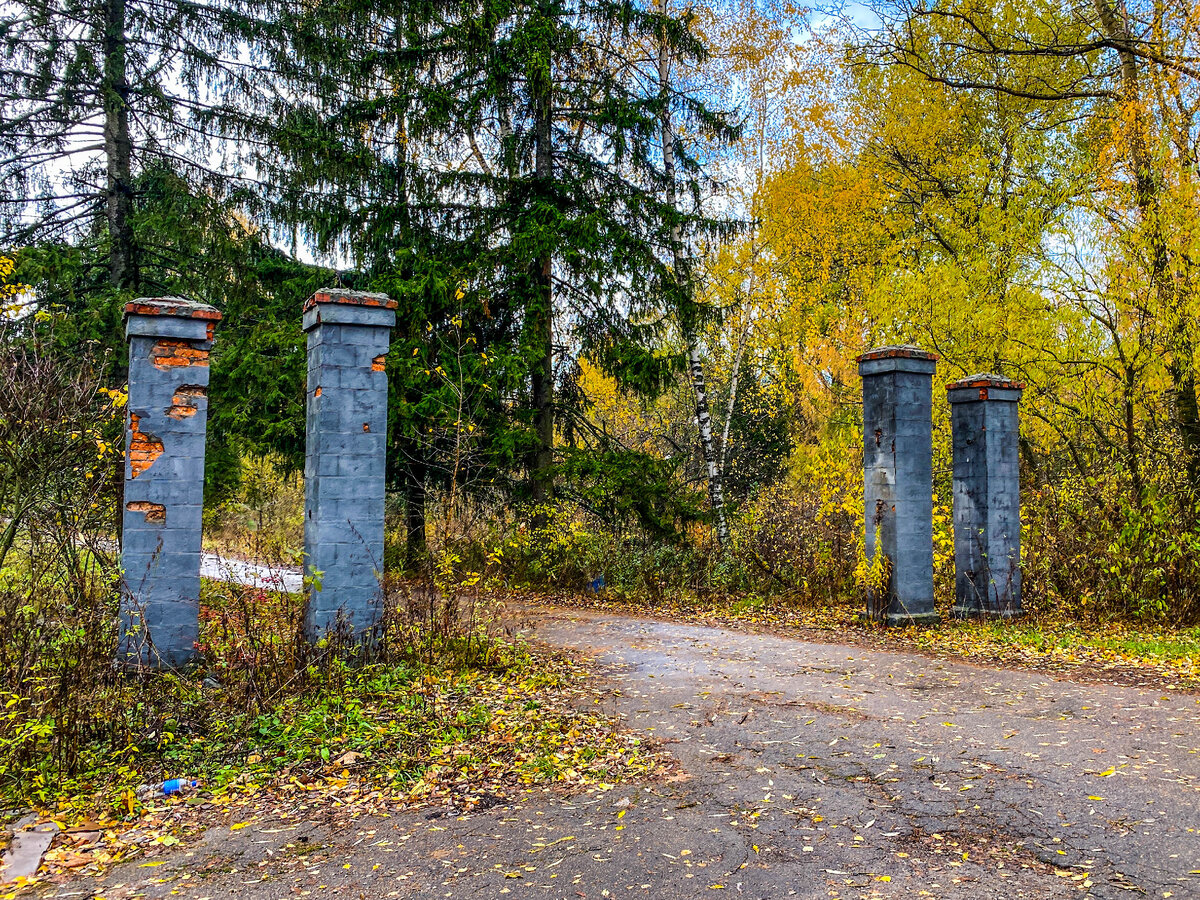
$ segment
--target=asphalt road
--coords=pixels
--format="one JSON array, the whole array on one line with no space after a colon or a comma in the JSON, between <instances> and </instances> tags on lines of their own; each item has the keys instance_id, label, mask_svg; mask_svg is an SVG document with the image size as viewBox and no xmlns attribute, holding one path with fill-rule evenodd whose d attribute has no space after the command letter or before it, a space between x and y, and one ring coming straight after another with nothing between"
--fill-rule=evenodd
<instances>
[{"instance_id":1,"label":"asphalt road","mask_svg":"<svg viewBox=\"0 0 1200 900\"><path fill-rule=\"evenodd\" d=\"M347 819L334 809L314 820L255 823L243 829L212 828L200 844L167 856L152 869L126 863L96 882L69 881L47 892L56 896L276 898L303 896L470 898L716 898L903 898L1200 897L1200 698L1191 694L1059 681L1038 673L972 667L912 655L559 609L540 616L533 636L590 657L610 688L606 700L632 727L660 740L676 762L674 773L653 783L569 798L547 793L461 817L406 813L384 819Z\"/></svg>"}]
</instances>

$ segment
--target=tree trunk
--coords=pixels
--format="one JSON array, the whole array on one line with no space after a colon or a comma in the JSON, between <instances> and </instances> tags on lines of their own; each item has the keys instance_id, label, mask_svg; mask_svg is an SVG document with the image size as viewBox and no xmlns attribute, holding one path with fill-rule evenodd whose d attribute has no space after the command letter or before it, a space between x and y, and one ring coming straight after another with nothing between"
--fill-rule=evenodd
<instances>
[{"instance_id":1,"label":"tree trunk","mask_svg":"<svg viewBox=\"0 0 1200 900\"><path fill-rule=\"evenodd\" d=\"M680 309L680 321L687 349L690 379L695 398L696 418L701 448L706 468L709 500L719 547L723 550L728 548L730 537L725 507L721 472L714 443L712 422L705 377L696 334L689 311ZM665 36L660 41L658 61L659 90L662 101L661 122L661 138L666 189L666 204L672 214L677 213L677 199L675 183L674 142L672 117L669 104L670 84L670 56ZM672 275L679 278L682 248L680 229L676 221L671 228ZM666 5L664 0L662 8L665 15Z\"/></svg>"},{"instance_id":2,"label":"tree trunk","mask_svg":"<svg viewBox=\"0 0 1200 900\"><path fill-rule=\"evenodd\" d=\"M549 504L553 496L552 474L554 433L553 380L553 325L552 250L547 246L541 257L533 262L533 279L535 291L527 310L530 337L536 354L531 380L536 446L533 456L531 470L533 501L539 505ZM535 177L538 189L536 193L541 202L549 202L553 191L554 166L553 157L553 113L552 74L548 70L543 81L534 81L535 153ZM544 515L538 514L537 521L544 524ZM548 43L545 49L548 55L551 51Z\"/></svg>"},{"instance_id":3,"label":"tree trunk","mask_svg":"<svg viewBox=\"0 0 1200 900\"><path fill-rule=\"evenodd\" d=\"M2 569L7 556L13 545L22 520L26 510L17 508L18 504L14 504L12 515L0 536L0 569Z\"/></svg>"},{"instance_id":4,"label":"tree trunk","mask_svg":"<svg viewBox=\"0 0 1200 900\"><path fill-rule=\"evenodd\" d=\"M1107 0L1093 0L1105 35L1118 47L1123 98L1134 114L1127 128L1126 147L1134 178L1135 194L1151 256L1151 276L1160 315L1173 315L1168 341L1169 361L1168 365L1176 426L1180 437L1192 500L1200 498L1200 404L1198 400L1195 374L1194 347L1187 315L1181 311L1171 268L1171 258L1161 208L1162 177L1155 167L1147 141L1147 124L1142 105L1137 56L1130 50L1133 40L1122 17Z\"/></svg>"},{"instance_id":5,"label":"tree trunk","mask_svg":"<svg viewBox=\"0 0 1200 900\"><path fill-rule=\"evenodd\" d=\"M129 89L126 68L126 0L105 0L104 67L101 88L104 117L103 128L107 175L106 204L110 242L109 283L118 290L136 290L138 283L137 263L132 223L133 200L132 167L132 144L130 136L128 107Z\"/></svg>"},{"instance_id":6,"label":"tree trunk","mask_svg":"<svg viewBox=\"0 0 1200 900\"><path fill-rule=\"evenodd\" d=\"M404 471L405 522L406 541L405 558L406 568L415 572L422 572L427 569L428 555L426 537L426 494L425 490L426 468L423 460L420 456L421 451L418 443L413 441Z\"/></svg>"},{"instance_id":7,"label":"tree trunk","mask_svg":"<svg viewBox=\"0 0 1200 900\"><path fill-rule=\"evenodd\" d=\"M739 336L738 343L733 362L730 378L729 393L719 452L718 472L722 478L727 470L727 465L732 419L735 413L740 381L740 371L749 334L750 320L747 312L747 318ZM753 275L750 282L753 289Z\"/></svg>"},{"instance_id":8,"label":"tree trunk","mask_svg":"<svg viewBox=\"0 0 1200 900\"><path fill-rule=\"evenodd\" d=\"M392 85L401 102L395 132L396 176L394 188L398 212L396 235L386 234L381 230L376 237L377 265L390 265L397 242L401 250L401 280L406 284L413 279L415 270L413 255L415 245L409 189L410 160L408 125L408 100L410 93L408 84L401 83ZM405 544L404 567L407 571L419 574L427 572L429 567L426 524L426 493L427 465L419 436L401 435L396 442L403 480ZM406 27L397 28L399 39L396 51L403 52L406 48L404 37L408 33Z\"/></svg>"},{"instance_id":9,"label":"tree trunk","mask_svg":"<svg viewBox=\"0 0 1200 900\"><path fill-rule=\"evenodd\" d=\"M730 538L723 493L723 484L714 444L712 423L709 408L705 378L697 345L692 337L688 342L688 354L692 385L696 401L696 416L701 447L706 466L709 498L719 547L723 550L729 547Z\"/></svg>"}]
</instances>

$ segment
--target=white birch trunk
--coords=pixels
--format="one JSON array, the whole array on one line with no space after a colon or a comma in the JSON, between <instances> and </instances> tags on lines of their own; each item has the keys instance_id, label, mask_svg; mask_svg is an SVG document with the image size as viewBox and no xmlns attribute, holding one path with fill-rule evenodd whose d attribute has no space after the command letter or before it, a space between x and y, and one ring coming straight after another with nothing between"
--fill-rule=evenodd
<instances>
[{"instance_id":1,"label":"white birch trunk","mask_svg":"<svg viewBox=\"0 0 1200 900\"><path fill-rule=\"evenodd\" d=\"M727 470L727 463L730 431L732 419L735 411L740 375L740 370L749 333L750 323L748 318L740 334L732 369L729 394L719 453L718 471L722 478Z\"/></svg>"},{"instance_id":2,"label":"white birch trunk","mask_svg":"<svg viewBox=\"0 0 1200 900\"><path fill-rule=\"evenodd\" d=\"M701 448L706 467L709 498L718 545L722 551L729 547L730 537L724 501L721 472L713 439L713 428L705 377L696 335L690 324L683 322L684 337L687 347L690 379L696 400L696 417ZM664 102L661 118L661 136L664 170L667 181L667 205L673 210L677 209L673 137L673 125L669 105ZM670 93L670 57L665 39L660 42L658 62L659 89L665 102ZM681 239L678 226L674 226L671 234L673 261L677 270L681 249ZM661 7L666 11L666 0Z\"/></svg>"}]
</instances>

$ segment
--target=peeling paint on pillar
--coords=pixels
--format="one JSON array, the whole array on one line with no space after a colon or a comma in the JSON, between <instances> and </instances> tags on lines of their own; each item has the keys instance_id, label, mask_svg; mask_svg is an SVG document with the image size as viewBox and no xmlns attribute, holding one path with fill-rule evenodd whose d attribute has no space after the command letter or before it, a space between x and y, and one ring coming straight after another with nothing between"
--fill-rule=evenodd
<instances>
[{"instance_id":1,"label":"peeling paint on pillar","mask_svg":"<svg viewBox=\"0 0 1200 900\"><path fill-rule=\"evenodd\" d=\"M210 306L175 298L142 298L125 307L126 334L129 345L129 381L122 547L123 586L118 664L169 668L185 664L194 657L198 640L202 512L209 353L215 325L222 315Z\"/></svg>"},{"instance_id":2,"label":"peeling paint on pillar","mask_svg":"<svg viewBox=\"0 0 1200 900\"><path fill-rule=\"evenodd\" d=\"M1021 614L1019 458L1018 403L1024 386L1000 375L977 374L947 385L953 436L953 512L956 579L956 601L952 612L957 618L990 615L1013 617Z\"/></svg>"},{"instance_id":3,"label":"peeling paint on pillar","mask_svg":"<svg viewBox=\"0 0 1200 900\"><path fill-rule=\"evenodd\" d=\"M384 365L397 305L385 295L327 289L314 294L305 304L303 326L308 336L307 437L305 480L305 556L307 572L317 573L309 586L304 625L306 636L313 642L336 630L362 638L374 628L380 618L382 594L379 577L383 566L385 446L387 421L387 378Z\"/></svg>"},{"instance_id":4,"label":"peeling paint on pillar","mask_svg":"<svg viewBox=\"0 0 1200 900\"><path fill-rule=\"evenodd\" d=\"M894 625L937 622L934 606L932 524L932 379L938 356L909 346L875 348L857 358L863 384L865 537L867 558L873 560L876 553L883 553L889 565L889 580L878 596L868 595L866 616Z\"/></svg>"}]
</instances>

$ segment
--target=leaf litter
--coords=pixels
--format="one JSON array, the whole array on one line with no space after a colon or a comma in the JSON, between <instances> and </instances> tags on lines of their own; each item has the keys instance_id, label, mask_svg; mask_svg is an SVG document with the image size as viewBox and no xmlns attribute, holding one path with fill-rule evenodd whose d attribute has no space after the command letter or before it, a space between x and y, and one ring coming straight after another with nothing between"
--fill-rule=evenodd
<instances>
[{"instance_id":1,"label":"leaf litter","mask_svg":"<svg viewBox=\"0 0 1200 900\"><path fill-rule=\"evenodd\" d=\"M99 875L116 863L141 860L146 869L165 864L155 857L178 845L193 842L215 828L271 830L271 826L293 828L302 822L386 818L402 810L429 809L429 816L462 815L543 790L605 792L624 782L654 776L668 770L668 759L655 743L623 727L618 717L603 707L603 696L580 663L562 653L532 650L528 666L504 671L428 672L418 686L440 719L456 724L425 759L397 758L355 749L316 754L281 765L268 753L250 752L241 771L219 784L203 784L191 795L139 800L133 788L122 792L117 803L104 791L26 815L25 828L52 821L59 830L36 875L5 883L0 900L12 900L22 888L63 882L78 875ZM367 711L385 717L387 707Z\"/></svg>"}]
</instances>

